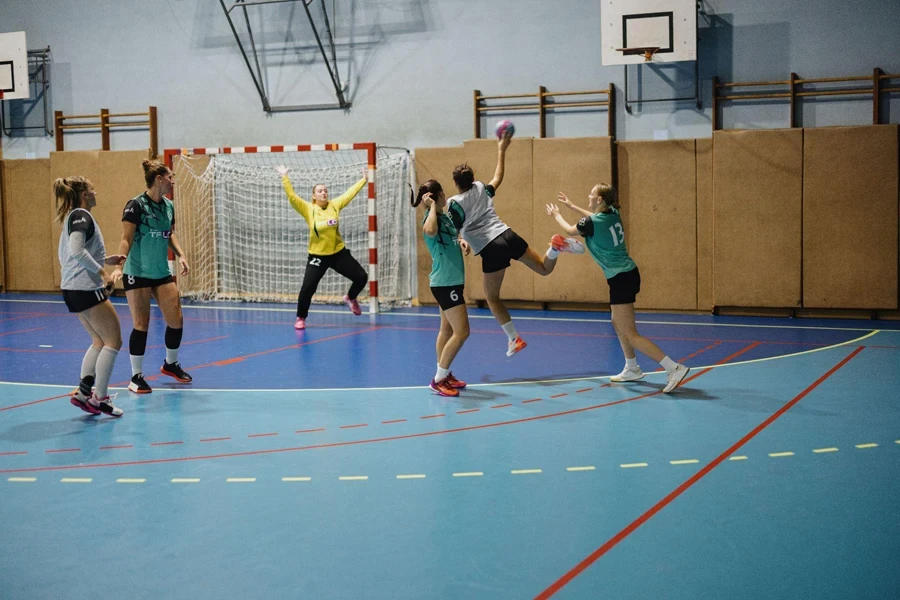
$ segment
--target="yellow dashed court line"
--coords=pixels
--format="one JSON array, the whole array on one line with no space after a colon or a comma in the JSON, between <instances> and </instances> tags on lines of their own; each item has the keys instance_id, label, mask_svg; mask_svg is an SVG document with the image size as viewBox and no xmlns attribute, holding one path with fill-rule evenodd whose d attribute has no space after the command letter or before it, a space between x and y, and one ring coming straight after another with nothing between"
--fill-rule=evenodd
<instances>
[{"instance_id":1,"label":"yellow dashed court line","mask_svg":"<svg viewBox=\"0 0 900 600\"><path fill-rule=\"evenodd\" d=\"M677 460L669 461L672 465L695 464L699 463L699 460L695 459L686 459L682 460Z\"/></svg>"},{"instance_id":2,"label":"yellow dashed court line","mask_svg":"<svg viewBox=\"0 0 900 600\"><path fill-rule=\"evenodd\" d=\"M92 483L92 478L63 478L59 481L62 483Z\"/></svg>"},{"instance_id":3,"label":"yellow dashed court line","mask_svg":"<svg viewBox=\"0 0 900 600\"><path fill-rule=\"evenodd\" d=\"M461 472L457 473L453 473L453 477L478 477L483 476L483 472Z\"/></svg>"},{"instance_id":4,"label":"yellow dashed court line","mask_svg":"<svg viewBox=\"0 0 900 600\"><path fill-rule=\"evenodd\" d=\"M121 478L116 480L117 483L145 483L146 479L141 478L139 479L135 479Z\"/></svg>"},{"instance_id":5,"label":"yellow dashed court line","mask_svg":"<svg viewBox=\"0 0 900 600\"><path fill-rule=\"evenodd\" d=\"M402 474L400 475L396 475L396 478L399 479L403 480L410 479L422 479L426 478L426 474Z\"/></svg>"},{"instance_id":6,"label":"yellow dashed court line","mask_svg":"<svg viewBox=\"0 0 900 600\"><path fill-rule=\"evenodd\" d=\"M542 473L542 469L525 469L521 470L512 470L509 472L513 475L532 474L538 474Z\"/></svg>"},{"instance_id":7,"label":"yellow dashed court line","mask_svg":"<svg viewBox=\"0 0 900 600\"><path fill-rule=\"evenodd\" d=\"M622 468L632 468L647 467L649 463L629 463L625 464L620 464L621 469Z\"/></svg>"},{"instance_id":8,"label":"yellow dashed court line","mask_svg":"<svg viewBox=\"0 0 900 600\"><path fill-rule=\"evenodd\" d=\"M769 453L770 458L771 457L781 457L794 456L794 452L780 452L776 453Z\"/></svg>"},{"instance_id":9,"label":"yellow dashed court line","mask_svg":"<svg viewBox=\"0 0 900 600\"><path fill-rule=\"evenodd\" d=\"M311 481L311 477L283 477L281 480L284 482L300 482Z\"/></svg>"},{"instance_id":10,"label":"yellow dashed court line","mask_svg":"<svg viewBox=\"0 0 900 600\"><path fill-rule=\"evenodd\" d=\"M197 478L173 478L172 480L171 478L171 483L199 483L201 479Z\"/></svg>"},{"instance_id":11,"label":"yellow dashed court line","mask_svg":"<svg viewBox=\"0 0 900 600\"><path fill-rule=\"evenodd\" d=\"M228 483L249 483L256 482L256 478L227 478L226 481Z\"/></svg>"},{"instance_id":12,"label":"yellow dashed court line","mask_svg":"<svg viewBox=\"0 0 900 600\"><path fill-rule=\"evenodd\" d=\"M361 481L368 480L368 476L341 476L340 475L339 480L344 481Z\"/></svg>"},{"instance_id":13,"label":"yellow dashed court line","mask_svg":"<svg viewBox=\"0 0 900 600\"><path fill-rule=\"evenodd\" d=\"M576 467L567 467L566 470L572 472L588 471L592 471L596 469L596 467L592 466L578 466Z\"/></svg>"},{"instance_id":14,"label":"yellow dashed court line","mask_svg":"<svg viewBox=\"0 0 900 600\"><path fill-rule=\"evenodd\" d=\"M855 446L856 448L861 449L873 448L878 447L878 443L868 443L864 444L859 444Z\"/></svg>"},{"instance_id":15,"label":"yellow dashed court line","mask_svg":"<svg viewBox=\"0 0 900 600\"><path fill-rule=\"evenodd\" d=\"M31 477L9 477L7 482L35 482L37 478Z\"/></svg>"},{"instance_id":16,"label":"yellow dashed court line","mask_svg":"<svg viewBox=\"0 0 900 600\"><path fill-rule=\"evenodd\" d=\"M731 461L739 461L746 460L749 458L746 456L733 456L728 458Z\"/></svg>"},{"instance_id":17,"label":"yellow dashed court line","mask_svg":"<svg viewBox=\"0 0 900 600\"><path fill-rule=\"evenodd\" d=\"M814 449L813 452L818 454L821 453L827 453L836 452L840 450L836 447L827 447L829 448L824 448Z\"/></svg>"}]
</instances>

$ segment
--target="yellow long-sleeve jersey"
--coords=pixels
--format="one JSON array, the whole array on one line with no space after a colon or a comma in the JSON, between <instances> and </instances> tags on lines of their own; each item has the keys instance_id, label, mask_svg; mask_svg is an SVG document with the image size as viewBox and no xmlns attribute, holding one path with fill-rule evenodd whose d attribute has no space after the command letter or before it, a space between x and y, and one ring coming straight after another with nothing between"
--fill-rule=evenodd
<instances>
[{"instance_id":1,"label":"yellow long-sleeve jersey","mask_svg":"<svg viewBox=\"0 0 900 600\"><path fill-rule=\"evenodd\" d=\"M307 222L310 230L309 253L324 256L335 254L344 248L344 243L339 231L339 213L361 190L366 184L368 180L365 176L341 195L330 201L325 208L321 208L314 202L307 202L294 192L290 178L286 175L281 179L291 205Z\"/></svg>"}]
</instances>

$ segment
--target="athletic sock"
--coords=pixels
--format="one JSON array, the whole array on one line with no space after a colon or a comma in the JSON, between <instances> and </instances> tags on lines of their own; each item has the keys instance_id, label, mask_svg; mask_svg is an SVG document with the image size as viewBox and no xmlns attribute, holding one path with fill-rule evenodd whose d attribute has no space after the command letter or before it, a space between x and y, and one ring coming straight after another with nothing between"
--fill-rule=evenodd
<instances>
[{"instance_id":1,"label":"athletic sock","mask_svg":"<svg viewBox=\"0 0 900 600\"><path fill-rule=\"evenodd\" d=\"M630 358L626 358L626 367L627 369L636 370L638 367L637 359L636 357Z\"/></svg>"},{"instance_id":2,"label":"athletic sock","mask_svg":"<svg viewBox=\"0 0 900 600\"><path fill-rule=\"evenodd\" d=\"M102 349L91 345L86 352L83 358L80 377L83 379L87 376L92 376L96 374L96 363Z\"/></svg>"},{"instance_id":3,"label":"athletic sock","mask_svg":"<svg viewBox=\"0 0 900 600\"><path fill-rule=\"evenodd\" d=\"M667 356L666 356L660 361L660 365L668 372L674 369L678 364L673 361Z\"/></svg>"},{"instance_id":4,"label":"athletic sock","mask_svg":"<svg viewBox=\"0 0 900 600\"><path fill-rule=\"evenodd\" d=\"M449 369L444 369L438 366L434 381L436 382L441 381L447 377L449 373Z\"/></svg>"},{"instance_id":5,"label":"athletic sock","mask_svg":"<svg viewBox=\"0 0 900 600\"><path fill-rule=\"evenodd\" d=\"M550 259L557 259L559 255L559 251L551 247L546 251L546 256Z\"/></svg>"},{"instance_id":6,"label":"athletic sock","mask_svg":"<svg viewBox=\"0 0 900 600\"><path fill-rule=\"evenodd\" d=\"M515 326L511 320L505 324L501 325L501 327L508 337L510 341L516 340L517 334Z\"/></svg>"},{"instance_id":7,"label":"athletic sock","mask_svg":"<svg viewBox=\"0 0 900 600\"><path fill-rule=\"evenodd\" d=\"M118 354L119 350L111 347L106 346L102 350L97 362L96 395L98 399L102 400L108 396L108 386L113 367Z\"/></svg>"}]
</instances>

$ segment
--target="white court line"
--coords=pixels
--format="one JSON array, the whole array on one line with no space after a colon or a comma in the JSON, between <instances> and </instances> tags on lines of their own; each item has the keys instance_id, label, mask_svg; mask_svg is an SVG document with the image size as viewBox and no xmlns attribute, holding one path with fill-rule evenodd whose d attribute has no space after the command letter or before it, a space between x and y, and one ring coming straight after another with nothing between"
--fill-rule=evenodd
<instances>
[{"instance_id":1,"label":"white court line","mask_svg":"<svg viewBox=\"0 0 900 600\"><path fill-rule=\"evenodd\" d=\"M179 389L167 388L155 388L153 392L163 394L167 392L184 393L188 392L219 393L229 392L242 393L250 392L269 393L288 393L311 392L315 393L330 392L354 392L377 391L412 390L428 389L428 386L396 386L392 387L321 388L267 389L248 388L238 389L196 388ZM828 346L794 353L730 363L691 367L692 371L740 366L816 353L854 344L882 332L881 330L872 330L867 334L854 339ZM479 384L468 384L468 388L485 388L501 386L562 383L574 381L591 381L608 380L612 375L605 376L533 380ZM1 385L72 389L73 384L43 384L0 381ZM662 370L650 372L645 371L645 375L664 374ZM111 389L123 390L127 388L111 388Z\"/></svg>"},{"instance_id":2,"label":"white court line","mask_svg":"<svg viewBox=\"0 0 900 600\"><path fill-rule=\"evenodd\" d=\"M814 326L719 323L668 321L636 320L636 324L648 324L711 327L800 330L845 331L871 331L867 328L833 327ZM183 309L192 310L240 311L247 312L273 312L296 313L296 308L228 307L222 307L187 305L182 305ZM540 317L515 315L517 321L548 321L598 323L611 323L611 319L596 319L561 317ZM411 317L440 318L440 313L420 313L382 312L377 314L381 317ZM0 302L19 303L36 303L65 304L61 300L26 300L0 299ZM310 313L346 315L348 310L312 309ZM477 319L494 320L493 315L470 315L469 319ZM128 306L122 302L113 302L114 306ZM883 330L887 333L900 333L900 330ZM70 313L60 313L60 316L68 317Z\"/></svg>"}]
</instances>

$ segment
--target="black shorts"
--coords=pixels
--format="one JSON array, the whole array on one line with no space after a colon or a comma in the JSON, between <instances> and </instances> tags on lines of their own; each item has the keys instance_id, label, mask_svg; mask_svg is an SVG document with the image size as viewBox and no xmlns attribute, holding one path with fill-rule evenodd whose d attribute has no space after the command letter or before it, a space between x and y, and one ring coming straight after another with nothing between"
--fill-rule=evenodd
<instances>
[{"instance_id":1,"label":"black shorts","mask_svg":"<svg viewBox=\"0 0 900 600\"><path fill-rule=\"evenodd\" d=\"M634 303L638 292L639 294L641 281L639 270L637 267L629 271L621 273L607 280L610 290L610 304L625 304Z\"/></svg>"},{"instance_id":2,"label":"black shorts","mask_svg":"<svg viewBox=\"0 0 900 600\"><path fill-rule=\"evenodd\" d=\"M500 271L510 266L512 260L517 260L526 253L529 244L510 228L506 230L486 245L479 254L482 258L482 273L490 273Z\"/></svg>"},{"instance_id":3,"label":"black shorts","mask_svg":"<svg viewBox=\"0 0 900 600\"><path fill-rule=\"evenodd\" d=\"M108 299L108 295L105 289L88 291L82 290L62 290L64 301L70 313L80 313L100 304Z\"/></svg>"},{"instance_id":4,"label":"black shorts","mask_svg":"<svg viewBox=\"0 0 900 600\"><path fill-rule=\"evenodd\" d=\"M441 309L445 311L465 303L464 296L464 284L453 286L439 286L430 288Z\"/></svg>"},{"instance_id":5,"label":"black shorts","mask_svg":"<svg viewBox=\"0 0 900 600\"><path fill-rule=\"evenodd\" d=\"M124 290L128 291L129 290L149 287L154 288L167 284L174 281L173 277L171 275L157 279L152 279L133 276L132 275L124 274L122 278Z\"/></svg>"}]
</instances>

